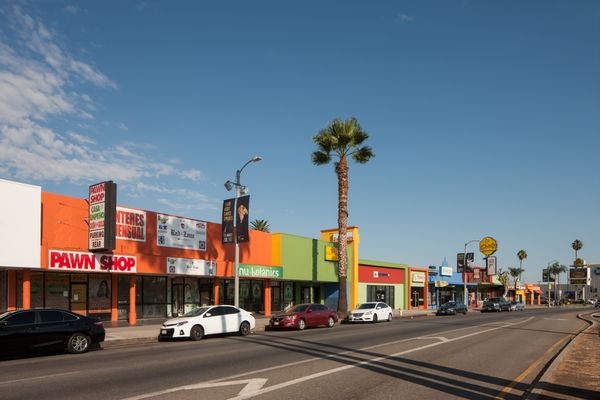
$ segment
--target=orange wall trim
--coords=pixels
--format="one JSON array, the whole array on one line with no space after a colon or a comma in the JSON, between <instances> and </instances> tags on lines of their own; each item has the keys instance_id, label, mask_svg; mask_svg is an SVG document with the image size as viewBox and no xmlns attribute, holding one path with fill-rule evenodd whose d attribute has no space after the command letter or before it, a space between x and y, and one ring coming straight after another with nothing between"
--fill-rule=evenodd
<instances>
[{"instance_id":1,"label":"orange wall trim","mask_svg":"<svg viewBox=\"0 0 600 400\"><path fill-rule=\"evenodd\" d=\"M8 273L8 310L11 311L16 310L17 297L16 294L16 271L14 270L9 270Z\"/></svg>"},{"instance_id":2,"label":"orange wall trim","mask_svg":"<svg viewBox=\"0 0 600 400\"><path fill-rule=\"evenodd\" d=\"M136 312L136 286L135 275L131 275L130 278L130 282L129 301L130 305L129 316L129 324L132 325L136 325L137 323Z\"/></svg>"},{"instance_id":3,"label":"orange wall trim","mask_svg":"<svg viewBox=\"0 0 600 400\"><path fill-rule=\"evenodd\" d=\"M22 273L23 280L22 281L22 303L23 309L31 309L31 295L30 291L31 285L31 272L28 270L23 270Z\"/></svg>"},{"instance_id":4,"label":"orange wall trim","mask_svg":"<svg viewBox=\"0 0 600 400\"><path fill-rule=\"evenodd\" d=\"M117 321L118 319L118 276L114 274L111 277L111 321Z\"/></svg>"}]
</instances>

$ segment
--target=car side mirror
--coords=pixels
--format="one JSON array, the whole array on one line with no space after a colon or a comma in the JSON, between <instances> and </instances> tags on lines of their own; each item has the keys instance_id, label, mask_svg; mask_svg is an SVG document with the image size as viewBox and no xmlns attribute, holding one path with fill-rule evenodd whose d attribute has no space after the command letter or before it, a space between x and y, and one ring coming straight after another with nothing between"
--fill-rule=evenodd
<instances>
[{"instance_id":1,"label":"car side mirror","mask_svg":"<svg viewBox=\"0 0 600 400\"><path fill-rule=\"evenodd\" d=\"M204 314L205 319L207 317L209 317L213 315L211 313L208 313Z\"/></svg>"},{"instance_id":2,"label":"car side mirror","mask_svg":"<svg viewBox=\"0 0 600 400\"><path fill-rule=\"evenodd\" d=\"M305 312L309 313L312 313L312 310L310 309Z\"/></svg>"}]
</instances>

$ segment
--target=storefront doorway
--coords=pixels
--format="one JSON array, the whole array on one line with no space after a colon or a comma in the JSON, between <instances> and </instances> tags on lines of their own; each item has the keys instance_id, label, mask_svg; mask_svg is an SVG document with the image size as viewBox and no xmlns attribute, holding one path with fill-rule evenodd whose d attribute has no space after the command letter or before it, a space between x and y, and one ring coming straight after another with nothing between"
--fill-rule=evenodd
<instances>
[{"instance_id":1,"label":"storefront doorway","mask_svg":"<svg viewBox=\"0 0 600 400\"><path fill-rule=\"evenodd\" d=\"M412 287L411 290L411 304L412 308L423 308L424 306L424 288L422 287Z\"/></svg>"},{"instance_id":2,"label":"storefront doorway","mask_svg":"<svg viewBox=\"0 0 600 400\"><path fill-rule=\"evenodd\" d=\"M172 287L172 312L173 316L180 316L184 314L184 309L185 305L184 300L185 300L184 295L184 283L179 283L173 282Z\"/></svg>"},{"instance_id":3,"label":"storefront doorway","mask_svg":"<svg viewBox=\"0 0 600 400\"><path fill-rule=\"evenodd\" d=\"M395 306L394 289L396 289L392 286L376 285L367 285L367 302L383 302L389 305L393 308Z\"/></svg>"},{"instance_id":4,"label":"storefront doorway","mask_svg":"<svg viewBox=\"0 0 600 400\"><path fill-rule=\"evenodd\" d=\"M79 314L83 315L87 315L87 284L83 283L71 283L71 299L70 310Z\"/></svg>"}]
</instances>

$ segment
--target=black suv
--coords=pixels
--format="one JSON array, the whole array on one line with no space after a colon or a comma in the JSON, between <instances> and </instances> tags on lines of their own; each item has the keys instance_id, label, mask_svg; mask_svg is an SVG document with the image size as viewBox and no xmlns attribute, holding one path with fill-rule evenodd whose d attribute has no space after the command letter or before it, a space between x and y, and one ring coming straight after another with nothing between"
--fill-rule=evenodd
<instances>
[{"instance_id":1,"label":"black suv","mask_svg":"<svg viewBox=\"0 0 600 400\"><path fill-rule=\"evenodd\" d=\"M91 318L64 310L56 309L33 309L27 310L10 311L0 314L0 356L8 356L30 352L38 352L48 350L65 350L71 353L82 353L88 350L90 345L102 342L105 337L105 330L101 321L95 318Z\"/></svg>"},{"instance_id":2,"label":"black suv","mask_svg":"<svg viewBox=\"0 0 600 400\"><path fill-rule=\"evenodd\" d=\"M485 301L481 310L483 312L490 311L494 311L498 312L503 311L510 311L511 305L505 298L501 297L495 297L489 299Z\"/></svg>"}]
</instances>

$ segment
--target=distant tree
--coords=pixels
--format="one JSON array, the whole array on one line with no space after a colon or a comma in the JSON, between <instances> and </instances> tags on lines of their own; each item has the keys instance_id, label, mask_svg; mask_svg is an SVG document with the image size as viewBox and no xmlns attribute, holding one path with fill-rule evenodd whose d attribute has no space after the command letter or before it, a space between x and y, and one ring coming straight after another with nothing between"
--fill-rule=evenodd
<instances>
[{"instance_id":1,"label":"distant tree","mask_svg":"<svg viewBox=\"0 0 600 400\"><path fill-rule=\"evenodd\" d=\"M577 239L572 243L572 247L575 252L575 260L577 260L578 256L578 251L582 249L583 245L583 242Z\"/></svg>"},{"instance_id":2,"label":"distant tree","mask_svg":"<svg viewBox=\"0 0 600 400\"><path fill-rule=\"evenodd\" d=\"M527 252L524 250L522 249L517 252L517 256L519 260L520 264L519 263L519 268L523 271L522 267L522 263L528 256ZM521 276L519 276L519 278L520 280Z\"/></svg>"},{"instance_id":3,"label":"distant tree","mask_svg":"<svg viewBox=\"0 0 600 400\"><path fill-rule=\"evenodd\" d=\"M560 274L568 272L566 266L562 265L557 261L552 262L548 267L549 274L554 277L554 301L558 301L557 295L558 291L557 284L557 278L559 283L560 281Z\"/></svg>"},{"instance_id":4,"label":"distant tree","mask_svg":"<svg viewBox=\"0 0 600 400\"><path fill-rule=\"evenodd\" d=\"M514 279L514 284L515 298L516 300L516 296L517 286L521 275L524 271L524 269L519 267L520 268L514 268L510 267L508 273L509 271L510 276Z\"/></svg>"},{"instance_id":5,"label":"distant tree","mask_svg":"<svg viewBox=\"0 0 600 400\"><path fill-rule=\"evenodd\" d=\"M311 155L313 164L318 165L329 164L334 156L338 160L333 162L337 176L338 184L338 276L339 283L338 302L338 313L339 317L345 317L348 311L347 296L347 234L348 212L348 158L350 157L359 164L367 163L374 155L371 147L363 145L370 136L362 128L355 118L350 118L346 120L335 119L325 128L320 131L312 138L317 148Z\"/></svg>"},{"instance_id":6,"label":"distant tree","mask_svg":"<svg viewBox=\"0 0 600 400\"><path fill-rule=\"evenodd\" d=\"M508 272L509 271L502 271L502 269L499 269L497 277L501 284L502 284L504 288L504 292L502 296L502 297L506 297L508 290L510 280L510 276Z\"/></svg>"},{"instance_id":7,"label":"distant tree","mask_svg":"<svg viewBox=\"0 0 600 400\"><path fill-rule=\"evenodd\" d=\"M250 224L251 228L258 231L269 232L270 232L270 225L268 221L269 220L255 219L250 222Z\"/></svg>"}]
</instances>

